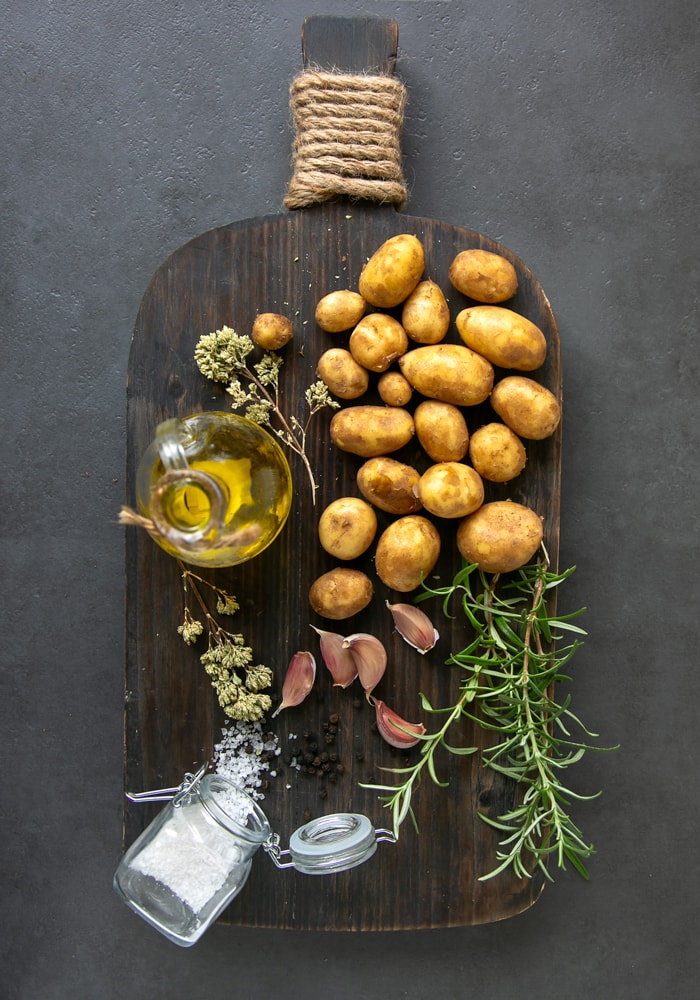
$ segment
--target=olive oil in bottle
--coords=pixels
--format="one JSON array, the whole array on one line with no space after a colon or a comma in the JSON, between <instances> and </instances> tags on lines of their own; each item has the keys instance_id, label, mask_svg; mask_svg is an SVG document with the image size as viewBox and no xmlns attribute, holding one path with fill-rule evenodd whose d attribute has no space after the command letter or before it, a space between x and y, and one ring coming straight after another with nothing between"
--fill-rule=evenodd
<instances>
[{"instance_id":1,"label":"olive oil in bottle","mask_svg":"<svg viewBox=\"0 0 700 1000\"><path fill-rule=\"evenodd\" d=\"M283 528L291 508L292 482L288 463L279 445L271 435L257 424L235 414L213 412L197 414L178 420L169 420L157 428L155 439L144 456L137 473L137 499L140 513L154 521L156 540L165 550L189 563L201 566L228 566L249 560L267 548Z\"/></svg>"}]
</instances>

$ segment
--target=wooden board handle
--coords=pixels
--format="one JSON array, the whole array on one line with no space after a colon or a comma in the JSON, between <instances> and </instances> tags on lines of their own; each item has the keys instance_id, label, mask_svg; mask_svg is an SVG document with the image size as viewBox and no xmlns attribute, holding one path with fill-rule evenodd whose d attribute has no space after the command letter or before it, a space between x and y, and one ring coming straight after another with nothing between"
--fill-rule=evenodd
<instances>
[{"instance_id":1,"label":"wooden board handle","mask_svg":"<svg viewBox=\"0 0 700 1000\"><path fill-rule=\"evenodd\" d=\"M404 208L407 198L407 188L403 174L400 140L406 96L404 85L394 75L398 44L398 27L395 21L379 18L310 17L304 23L302 33L303 70L292 83L290 100L295 129L293 149L293 171L284 201L286 209L297 209L343 197Z\"/></svg>"},{"instance_id":2,"label":"wooden board handle","mask_svg":"<svg viewBox=\"0 0 700 1000\"><path fill-rule=\"evenodd\" d=\"M394 20L384 18L311 16L305 20L302 30L302 55L304 68L318 67L348 73L365 72L392 76L394 72L398 48L398 25Z\"/></svg>"}]
</instances>

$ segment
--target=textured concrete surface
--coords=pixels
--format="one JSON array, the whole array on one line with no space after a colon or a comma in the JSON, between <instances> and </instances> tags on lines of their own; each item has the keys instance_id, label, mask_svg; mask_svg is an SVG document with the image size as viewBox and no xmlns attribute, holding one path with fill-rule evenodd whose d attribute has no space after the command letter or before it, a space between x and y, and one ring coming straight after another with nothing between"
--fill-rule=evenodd
<instances>
[{"instance_id":1,"label":"textured concrete surface","mask_svg":"<svg viewBox=\"0 0 700 1000\"><path fill-rule=\"evenodd\" d=\"M55 0L8 0L0 46L2 93L2 487L3 491L1 725L3 786L1 994L10 1000L144 997L363 998L561 997L688 998L697 995L697 781L699 472L698 397L698 19L691 0L588 2L352 2L262 4ZM575 814L597 848L588 885L572 874L560 876L530 912L504 924L425 933L311 935L215 927L193 951L176 950L134 917L112 894L111 876L120 854L122 707L123 535L114 518L124 495L124 383L133 319L149 278L167 254L194 235L225 222L279 211L289 171L288 83L299 66L301 21L311 13L373 13L397 18L400 28L400 73L411 91L403 144L411 187L410 212L461 224L501 241L528 262L550 296L562 335L566 404L561 565L578 564L566 596L569 610L586 604L588 639L574 666L573 706L604 742L622 744L614 755L588 755L577 767L577 788L604 793Z\"/></svg>"}]
</instances>

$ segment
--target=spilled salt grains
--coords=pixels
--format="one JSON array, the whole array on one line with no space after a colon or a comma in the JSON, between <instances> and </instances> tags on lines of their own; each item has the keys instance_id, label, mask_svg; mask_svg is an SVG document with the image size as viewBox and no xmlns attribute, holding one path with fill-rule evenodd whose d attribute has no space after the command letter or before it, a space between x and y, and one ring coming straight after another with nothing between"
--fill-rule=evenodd
<instances>
[{"instance_id":1,"label":"spilled salt grains","mask_svg":"<svg viewBox=\"0 0 700 1000\"><path fill-rule=\"evenodd\" d=\"M248 793L254 800L262 800L269 785L269 779L277 776L275 764L281 752L277 735L269 732L264 732L259 722L235 721L223 728L221 742L214 747L214 768L217 773Z\"/></svg>"}]
</instances>

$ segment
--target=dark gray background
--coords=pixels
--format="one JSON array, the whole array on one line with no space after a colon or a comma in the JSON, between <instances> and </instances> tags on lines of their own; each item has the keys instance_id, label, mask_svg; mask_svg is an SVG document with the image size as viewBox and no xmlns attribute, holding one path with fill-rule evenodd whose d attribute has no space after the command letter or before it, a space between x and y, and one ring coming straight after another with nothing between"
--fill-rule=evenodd
<instances>
[{"instance_id":1,"label":"dark gray background","mask_svg":"<svg viewBox=\"0 0 700 1000\"><path fill-rule=\"evenodd\" d=\"M312 2L8 0L0 47L2 87L2 616L2 994L8 998L235 997L372 998L543 997L688 998L697 995L698 827L698 375L698 17L694 0L583 2ZM418 933L312 934L215 927L193 951L179 951L132 915L111 891L111 877L120 855L122 778L123 532L114 521L124 497L124 386L130 339L138 304L155 269L178 245L218 224L279 211L289 174L288 83L299 67L301 21L312 13L395 16L400 26L400 73L410 93L403 143L411 189L409 211L469 227L501 241L529 264L550 296L562 337L566 401L561 564L579 567L567 589L566 609L587 605L588 641L574 663L573 707L618 753L588 755L571 775L579 791L604 793L574 813L597 848L590 884L566 873L528 913L499 925Z\"/></svg>"}]
</instances>

